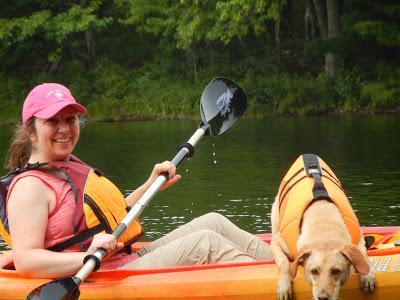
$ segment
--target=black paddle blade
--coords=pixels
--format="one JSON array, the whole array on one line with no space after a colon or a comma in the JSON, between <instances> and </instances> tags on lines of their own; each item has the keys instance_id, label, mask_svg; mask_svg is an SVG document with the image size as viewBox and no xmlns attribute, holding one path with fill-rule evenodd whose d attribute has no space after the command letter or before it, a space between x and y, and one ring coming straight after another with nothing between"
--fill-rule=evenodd
<instances>
[{"instance_id":1,"label":"black paddle blade","mask_svg":"<svg viewBox=\"0 0 400 300\"><path fill-rule=\"evenodd\" d=\"M67 277L52 281L41 286L33 290L24 300L78 300L80 293L78 286L79 279L75 279L74 277Z\"/></svg>"},{"instance_id":2,"label":"black paddle blade","mask_svg":"<svg viewBox=\"0 0 400 300\"><path fill-rule=\"evenodd\" d=\"M244 113L247 107L247 98L245 93L238 85L228 78L221 77L217 77L210 82L202 93L200 107L201 116L204 125L208 127L206 133L215 136L224 132L231 127L236 120Z\"/></svg>"}]
</instances>

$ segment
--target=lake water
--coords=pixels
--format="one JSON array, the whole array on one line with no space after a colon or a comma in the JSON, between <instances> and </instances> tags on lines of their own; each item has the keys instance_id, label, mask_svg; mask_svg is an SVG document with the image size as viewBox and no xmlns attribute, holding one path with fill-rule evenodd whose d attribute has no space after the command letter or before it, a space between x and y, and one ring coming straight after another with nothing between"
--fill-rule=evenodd
<instances>
[{"instance_id":1,"label":"lake water","mask_svg":"<svg viewBox=\"0 0 400 300\"><path fill-rule=\"evenodd\" d=\"M177 169L183 176L181 182L167 190L158 193L143 213L141 219L146 231L143 240L154 239L202 214L212 211L220 212L244 229L254 233L270 231L270 209L280 181L294 160L302 153L314 153L320 155L334 171L341 181L360 220L361 225L367 226L384 225L400 225L400 117L394 115L384 116L275 118L269 119L241 119L228 131L217 137L204 137L197 146L194 157L185 161ZM126 193L134 189L147 179L155 162L172 159L180 143L186 141L198 127L198 121L160 121L89 124L82 128L80 141L75 154L88 163L100 169ZM11 132L10 126L0 126L0 157L4 159Z\"/></svg>"}]
</instances>

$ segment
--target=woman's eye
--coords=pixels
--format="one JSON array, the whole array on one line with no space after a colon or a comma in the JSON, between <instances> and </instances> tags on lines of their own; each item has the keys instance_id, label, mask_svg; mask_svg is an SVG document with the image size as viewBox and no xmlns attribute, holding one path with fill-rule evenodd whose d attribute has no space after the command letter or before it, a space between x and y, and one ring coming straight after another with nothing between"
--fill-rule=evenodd
<instances>
[{"instance_id":1,"label":"woman's eye","mask_svg":"<svg viewBox=\"0 0 400 300\"><path fill-rule=\"evenodd\" d=\"M54 118L50 118L46 120L46 123L55 124L57 124L58 120Z\"/></svg>"},{"instance_id":2,"label":"woman's eye","mask_svg":"<svg viewBox=\"0 0 400 300\"><path fill-rule=\"evenodd\" d=\"M77 117L75 116L71 116L73 117L68 117L66 121L69 123L74 123L77 119Z\"/></svg>"}]
</instances>

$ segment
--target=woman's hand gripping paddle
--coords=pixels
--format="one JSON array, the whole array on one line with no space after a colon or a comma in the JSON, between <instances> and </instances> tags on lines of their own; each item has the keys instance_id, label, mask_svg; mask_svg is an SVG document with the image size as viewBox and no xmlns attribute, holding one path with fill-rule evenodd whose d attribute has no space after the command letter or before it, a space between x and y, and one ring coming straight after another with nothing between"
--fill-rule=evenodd
<instances>
[{"instance_id":1,"label":"woman's hand gripping paddle","mask_svg":"<svg viewBox=\"0 0 400 300\"><path fill-rule=\"evenodd\" d=\"M209 135L216 136L228 130L245 111L247 106L247 98L243 90L235 83L227 78L217 77L208 84L202 93L200 105L200 109L202 121L196 131L186 143L182 144L179 151L171 161L177 166L186 158L191 157L194 153L194 148L198 141L205 135ZM30 300L37 299L45 300L70 299L78 299L80 294L79 285L89 276L91 272L96 270L100 267L101 261L106 254L105 250L100 248L91 255L87 256L82 267L76 275L52 281L34 289L26 298ZM112 234L117 238L121 235L130 223L138 217L160 188L168 180L168 174L161 174L131 209Z\"/></svg>"}]
</instances>

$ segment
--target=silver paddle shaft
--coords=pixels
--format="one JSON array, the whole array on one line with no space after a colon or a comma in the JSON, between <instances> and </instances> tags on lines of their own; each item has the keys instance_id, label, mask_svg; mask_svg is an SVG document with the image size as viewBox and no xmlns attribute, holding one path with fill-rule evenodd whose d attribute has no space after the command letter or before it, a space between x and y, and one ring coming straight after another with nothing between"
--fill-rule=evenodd
<instances>
[{"instance_id":1,"label":"silver paddle shaft","mask_svg":"<svg viewBox=\"0 0 400 300\"><path fill-rule=\"evenodd\" d=\"M136 219L139 217L145 208L159 190L163 184L167 181L168 174L164 174L157 177L157 178L140 198L134 205L129 212L124 218L112 234L118 239L129 225ZM97 263L95 259L91 258L86 262L76 275L75 278L79 280L84 281L95 268ZM188 154L190 150L186 147L182 147L171 161L177 167L185 158ZM203 137L205 133L205 129L199 127L196 131L188 141L187 143L195 147L199 140ZM101 261L107 253L104 249L98 249L91 255Z\"/></svg>"}]
</instances>

